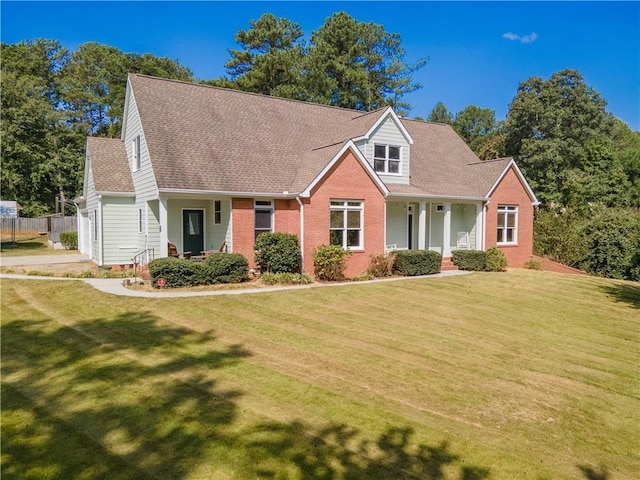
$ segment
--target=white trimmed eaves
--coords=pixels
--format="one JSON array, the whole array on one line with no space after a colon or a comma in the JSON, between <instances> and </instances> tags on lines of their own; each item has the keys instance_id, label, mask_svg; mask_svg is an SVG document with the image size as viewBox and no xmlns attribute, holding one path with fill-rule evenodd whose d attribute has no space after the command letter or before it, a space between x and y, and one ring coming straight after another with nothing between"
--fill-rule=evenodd
<instances>
[{"instance_id":1,"label":"white trimmed eaves","mask_svg":"<svg viewBox=\"0 0 640 480\"><path fill-rule=\"evenodd\" d=\"M478 201L487 202L491 199L488 197L462 196L448 195L428 194L410 193L390 193L387 199L390 201L397 197L400 198L411 198L429 200L437 200L444 201L442 200L463 201L471 201L476 202Z\"/></svg>"},{"instance_id":2,"label":"white trimmed eaves","mask_svg":"<svg viewBox=\"0 0 640 480\"><path fill-rule=\"evenodd\" d=\"M135 197L135 192L126 192L106 191L96 191L95 194L99 197Z\"/></svg>"},{"instance_id":3,"label":"white trimmed eaves","mask_svg":"<svg viewBox=\"0 0 640 480\"><path fill-rule=\"evenodd\" d=\"M358 149L353 140L348 140L333 158L313 180L300 195L302 197L310 197L312 189L321 181L349 149L385 197L389 195L390 192L384 183L373 169L359 149Z\"/></svg>"},{"instance_id":4,"label":"white trimmed eaves","mask_svg":"<svg viewBox=\"0 0 640 480\"><path fill-rule=\"evenodd\" d=\"M125 138L125 134L127 125L127 117L126 113L128 110L129 104L129 100L131 88L130 79L130 73L127 77L126 89L125 94L125 100L122 113L122 122L121 135L121 139L124 143Z\"/></svg>"},{"instance_id":5,"label":"white trimmed eaves","mask_svg":"<svg viewBox=\"0 0 640 480\"><path fill-rule=\"evenodd\" d=\"M209 190L181 189L175 188L160 188L158 191L160 196L168 197L172 196L179 197L205 196L228 197L249 197L272 198L294 198L299 195L295 193L283 192L271 192L231 191Z\"/></svg>"},{"instance_id":6,"label":"white trimmed eaves","mask_svg":"<svg viewBox=\"0 0 640 480\"><path fill-rule=\"evenodd\" d=\"M373 134L385 120L390 116L402 134L410 145L414 144L413 143L413 139L409 133L404 126L400 119L391 107L387 107L387 109L381 114L379 118L369 130L367 133L362 136L354 138L353 141L369 140Z\"/></svg>"},{"instance_id":7,"label":"white trimmed eaves","mask_svg":"<svg viewBox=\"0 0 640 480\"><path fill-rule=\"evenodd\" d=\"M496 181L487 193L487 197L490 197L499 184L508 172L511 167L513 167L516 174L522 184L525 188L528 195L532 201L532 205L536 206L540 205L540 202L535 195L529 185L521 171L515 162L516 161L512 158L498 177Z\"/></svg>"}]
</instances>

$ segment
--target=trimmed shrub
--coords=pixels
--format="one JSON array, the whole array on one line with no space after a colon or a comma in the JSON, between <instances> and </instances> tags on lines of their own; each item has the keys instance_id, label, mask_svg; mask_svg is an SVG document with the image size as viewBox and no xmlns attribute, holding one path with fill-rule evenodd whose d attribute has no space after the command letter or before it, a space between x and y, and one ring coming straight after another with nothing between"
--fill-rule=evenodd
<instances>
[{"instance_id":1,"label":"trimmed shrub","mask_svg":"<svg viewBox=\"0 0 640 480\"><path fill-rule=\"evenodd\" d=\"M486 270L493 272L502 272L506 271L507 265L507 261L504 252L495 247L487 249L486 256Z\"/></svg>"},{"instance_id":2,"label":"trimmed shrub","mask_svg":"<svg viewBox=\"0 0 640 480\"><path fill-rule=\"evenodd\" d=\"M473 271L485 271L487 266L487 254L485 251L477 250L452 250L452 261L460 270Z\"/></svg>"},{"instance_id":3,"label":"trimmed shrub","mask_svg":"<svg viewBox=\"0 0 640 480\"><path fill-rule=\"evenodd\" d=\"M309 284L313 283L313 279L310 275L306 274L294 273L270 273L268 272L261 275L261 282L267 285L274 285L278 284L283 285L302 285Z\"/></svg>"},{"instance_id":4,"label":"trimmed shrub","mask_svg":"<svg viewBox=\"0 0 640 480\"><path fill-rule=\"evenodd\" d=\"M248 280L248 262L246 258L240 254L236 253L224 253L216 252L208 256L202 265L205 272L209 279L209 283L238 283Z\"/></svg>"},{"instance_id":5,"label":"trimmed shrub","mask_svg":"<svg viewBox=\"0 0 640 480\"><path fill-rule=\"evenodd\" d=\"M370 257L370 261L369 266L367 270L367 274L375 278L385 277L393 275L393 267L395 260L395 251L394 253L373 255L373 253Z\"/></svg>"},{"instance_id":6,"label":"trimmed shrub","mask_svg":"<svg viewBox=\"0 0 640 480\"><path fill-rule=\"evenodd\" d=\"M405 251L399 251L395 252L395 260L393 268L394 272L406 276L413 276L433 274L441 272L442 257L438 252L427 250L407 250Z\"/></svg>"},{"instance_id":7,"label":"trimmed shrub","mask_svg":"<svg viewBox=\"0 0 640 480\"><path fill-rule=\"evenodd\" d=\"M153 260L147 265L153 286L158 287L158 278L164 278L166 288L187 287L201 285L209 285L219 283L238 283L248 279L247 271L248 265L246 258L239 254L219 253L218 252L208 256L204 263L199 263L187 260L170 257Z\"/></svg>"},{"instance_id":8,"label":"trimmed shrub","mask_svg":"<svg viewBox=\"0 0 640 480\"><path fill-rule=\"evenodd\" d=\"M256 261L261 268L262 272L281 273L299 272L301 259L301 252L297 235L285 233L270 233L266 232L260 234L257 238L254 247L256 251Z\"/></svg>"},{"instance_id":9,"label":"trimmed shrub","mask_svg":"<svg viewBox=\"0 0 640 480\"><path fill-rule=\"evenodd\" d=\"M64 232L60 233L60 241L65 248L71 250L78 250L78 235L76 231L71 231L69 232Z\"/></svg>"},{"instance_id":10,"label":"trimmed shrub","mask_svg":"<svg viewBox=\"0 0 640 480\"><path fill-rule=\"evenodd\" d=\"M534 258L532 257L529 261L525 262L524 267L524 268L533 270L537 270L539 271L543 270L543 261L542 259Z\"/></svg>"},{"instance_id":11,"label":"trimmed shrub","mask_svg":"<svg viewBox=\"0 0 640 480\"><path fill-rule=\"evenodd\" d=\"M148 267L153 287L158 287L157 280L162 277L166 283L164 286L169 288L184 287L199 285L198 272L201 268L201 264L185 260L172 257L155 259L148 263Z\"/></svg>"},{"instance_id":12,"label":"trimmed shrub","mask_svg":"<svg viewBox=\"0 0 640 480\"><path fill-rule=\"evenodd\" d=\"M317 278L321 280L332 281L338 281L345 279L344 272L347 266L347 258L351 255L351 251L347 251L336 245L322 245L313 249L314 269L314 273Z\"/></svg>"}]
</instances>

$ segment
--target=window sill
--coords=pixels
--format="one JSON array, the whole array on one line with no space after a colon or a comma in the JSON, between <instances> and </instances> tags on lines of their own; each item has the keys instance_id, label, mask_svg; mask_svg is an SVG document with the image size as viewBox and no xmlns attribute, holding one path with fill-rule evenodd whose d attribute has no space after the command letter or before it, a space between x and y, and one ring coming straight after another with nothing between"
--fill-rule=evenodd
<instances>
[{"instance_id":1,"label":"window sill","mask_svg":"<svg viewBox=\"0 0 640 480\"><path fill-rule=\"evenodd\" d=\"M501 247L517 247L519 246L518 243L497 243L496 246Z\"/></svg>"}]
</instances>

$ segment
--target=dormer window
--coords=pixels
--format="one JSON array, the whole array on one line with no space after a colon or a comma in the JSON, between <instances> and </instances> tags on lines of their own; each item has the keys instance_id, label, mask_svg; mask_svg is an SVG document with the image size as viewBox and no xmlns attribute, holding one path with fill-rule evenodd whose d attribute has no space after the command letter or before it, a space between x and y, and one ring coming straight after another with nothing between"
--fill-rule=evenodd
<instances>
[{"instance_id":1,"label":"dormer window","mask_svg":"<svg viewBox=\"0 0 640 480\"><path fill-rule=\"evenodd\" d=\"M141 166L140 149L140 137L138 134L133 140L133 171L135 171L139 170Z\"/></svg>"},{"instance_id":2,"label":"dormer window","mask_svg":"<svg viewBox=\"0 0 640 480\"><path fill-rule=\"evenodd\" d=\"M399 175L400 173L400 152L401 148L400 146L396 146L384 144L374 144L374 169L377 173Z\"/></svg>"}]
</instances>

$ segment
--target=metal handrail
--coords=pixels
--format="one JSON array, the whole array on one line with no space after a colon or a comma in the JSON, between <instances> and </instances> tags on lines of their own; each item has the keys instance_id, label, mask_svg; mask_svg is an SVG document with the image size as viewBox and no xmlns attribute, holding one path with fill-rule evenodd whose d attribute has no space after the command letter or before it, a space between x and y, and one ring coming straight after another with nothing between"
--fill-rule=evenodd
<instances>
[{"instance_id":1,"label":"metal handrail","mask_svg":"<svg viewBox=\"0 0 640 480\"><path fill-rule=\"evenodd\" d=\"M134 265L134 269L138 265L142 266L147 264L155 258L154 248L148 248L139 252L133 256L132 261ZM144 257L146 253L146 262L144 262Z\"/></svg>"}]
</instances>

